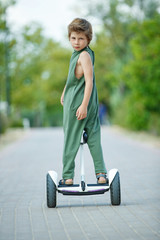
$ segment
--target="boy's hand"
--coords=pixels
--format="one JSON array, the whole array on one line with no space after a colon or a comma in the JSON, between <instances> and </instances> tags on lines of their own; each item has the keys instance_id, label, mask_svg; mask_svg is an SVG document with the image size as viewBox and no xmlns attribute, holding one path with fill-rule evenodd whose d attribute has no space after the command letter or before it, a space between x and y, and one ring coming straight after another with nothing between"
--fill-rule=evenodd
<instances>
[{"instance_id":1,"label":"boy's hand","mask_svg":"<svg viewBox=\"0 0 160 240\"><path fill-rule=\"evenodd\" d=\"M81 106L77 109L76 114L77 120L81 120L87 117L87 107L83 105L79 105Z\"/></svg>"}]
</instances>

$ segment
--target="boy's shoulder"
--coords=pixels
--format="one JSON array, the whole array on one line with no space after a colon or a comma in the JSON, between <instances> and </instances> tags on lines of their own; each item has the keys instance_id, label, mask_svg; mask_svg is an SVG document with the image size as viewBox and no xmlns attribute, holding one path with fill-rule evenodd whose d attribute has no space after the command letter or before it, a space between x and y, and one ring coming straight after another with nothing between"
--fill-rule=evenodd
<instances>
[{"instance_id":1,"label":"boy's shoulder","mask_svg":"<svg viewBox=\"0 0 160 240\"><path fill-rule=\"evenodd\" d=\"M80 53L80 57L79 58L83 60L84 59L86 59L90 58L90 54L89 53L86 49Z\"/></svg>"}]
</instances>

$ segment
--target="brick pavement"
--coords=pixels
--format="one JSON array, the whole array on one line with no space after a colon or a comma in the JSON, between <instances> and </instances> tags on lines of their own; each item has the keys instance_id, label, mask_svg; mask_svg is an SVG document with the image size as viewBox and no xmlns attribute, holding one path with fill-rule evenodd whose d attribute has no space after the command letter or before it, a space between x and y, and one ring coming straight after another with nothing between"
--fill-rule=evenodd
<instances>
[{"instance_id":1,"label":"brick pavement","mask_svg":"<svg viewBox=\"0 0 160 240\"><path fill-rule=\"evenodd\" d=\"M152 240L156 240L160 239L160 184L159 176L160 162L160 149L154 147L150 145L132 139L127 136L108 128L104 127L102 130L102 143L106 164L108 169L115 167L119 169L121 178L122 205L118 206L111 206L110 201L110 193L105 193L104 195L75 197L71 196L65 196L58 194L57 205L57 209L50 209L46 207L45 184L45 179L47 171L53 169L57 171L60 179L62 166L61 162L63 145L63 133L61 128L35 129L27 133L25 137L0 151L0 240L86 240L93 239L118 240L135 240L139 239ZM86 145L85 150L85 166L87 178L87 182L96 182L94 173L92 160ZM79 153L76 159L75 182L79 182Z\"/></svg>"}]
</instances>

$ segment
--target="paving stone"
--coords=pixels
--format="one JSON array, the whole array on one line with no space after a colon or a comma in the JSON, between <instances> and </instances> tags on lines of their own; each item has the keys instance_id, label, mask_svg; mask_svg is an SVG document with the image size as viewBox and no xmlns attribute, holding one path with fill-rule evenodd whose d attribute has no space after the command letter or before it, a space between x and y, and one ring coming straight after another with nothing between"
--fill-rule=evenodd
<instances>
[{"instance_id":1,"label":"paving stone","mask_svg":"<svg viewBox=\"0 0 160 240\"><path fill-rule=\"evenodd\" d=\"M128 135L118 132L106 127L102 127L102 145L107 169L118 168L120 173L121 181L121 186L122 202L120 206L111 206L110 197L110 193L106 193L102 195L88 196L64 196L58 193L57 200L57 207L54 209L47 208L46 201L46 175L48 170L56 170L60 179L62 168L63 134L63 128L33 129L23 138L1 150L0 153L0 240L86 240L93 239L118 240L156 240L160 239L160 182L159 178L160 160L160 149L132 138ZM88 183L96 183L96 179L94 173L93 162L86 144L84 150L86 179ZM79 151L76 158L75 179L76 184L80 181L79 170Z\"/></svg>"}]
</instances>

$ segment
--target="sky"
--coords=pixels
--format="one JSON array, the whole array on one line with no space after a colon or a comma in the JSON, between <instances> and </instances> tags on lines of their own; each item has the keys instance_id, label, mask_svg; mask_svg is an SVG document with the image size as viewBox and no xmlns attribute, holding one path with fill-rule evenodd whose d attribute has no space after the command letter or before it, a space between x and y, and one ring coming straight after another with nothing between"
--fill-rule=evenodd
<instances>
[{"instance_id":1,"label":"sky","mask_svg":"<svg viewBox=\"0 0 160 240\"><path fill-rule=\"evenodd\" d=\"M85 1L71 0L17 0L17 3L9 8L7 13L7 17L9 22L12 27L12 31L16 32L23 26L32 22L35 21L40 23L44 29L44 34L52 38L57 41L62 42L66 41L67 31L67 26L74 18L79 17L85 17L86 11L85 5ZM91 23L95 22L93 17L89 17L91 18L87 18ZM82 7L84 8L80 8L80 3ZM6 1L8 0L3 0ZM83 5L82 4L83 1Z\"/></svg>"}]
</instances>

